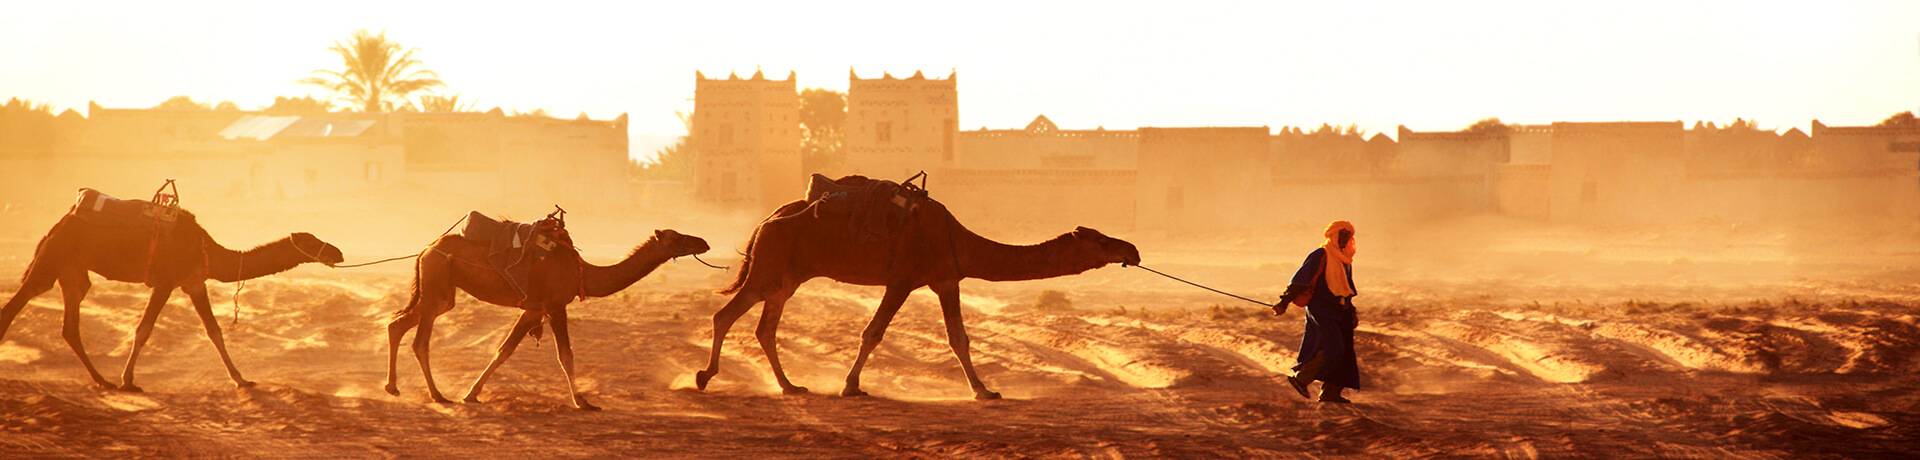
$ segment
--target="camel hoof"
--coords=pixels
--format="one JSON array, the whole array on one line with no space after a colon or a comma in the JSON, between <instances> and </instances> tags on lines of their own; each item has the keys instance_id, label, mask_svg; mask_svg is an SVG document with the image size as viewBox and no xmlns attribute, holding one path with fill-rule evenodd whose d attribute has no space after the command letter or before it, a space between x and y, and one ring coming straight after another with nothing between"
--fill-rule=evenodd
<instances>
[{"instance_id":1,"label":"camel hoof","mask_svg":"<svg viewBox=\"0 0 1920 460\"><path fill-rule=\"evenodd\" d=\"M574 404L577 409L583 411L601 411L600 407L588 403L584 398L576 397L574 401Z\"/></svg>"},{"instance_id":2,"label":"camel hoof","mask_svg":"<svg viewBox=\"0 0 1920 460\"><path fill-rule=\"evenodd\" d=\"M870 394L857 388L846 388L841 393L841 397L866 397Z\"/></svg>"},{"instance_id":3,"label":"camel hoof","mask_svg":"<svg viewBox=\"0 0 1920 460\"><path fill-rule=\"evenodd\" d=\"M976 391L975 400L997 400L1002 399L1002 395L1000 393L986 390Z\"/></svg>"},{"instance_id":4,"label":"camel hoof","mask_svg":"<svg viewBox=\"0 0 1920 460\"><path fill-rule=\"evenodd\" d=\"M387 393L393 396L399 396L400 392L396 384L389 383L385 385L384 390Z\"/></svg>"},{"instance_id":5,"label":"camel hoof","mask_svg":"<svg viewBox=\"0 0 1920 460\"><path fill-rule=\"evenodd\" d=\"M134 393L143 393L144 389L136 385L130 384L122 384L117 389L118 391Z\"/></svg>"},{"instance_id":6,"label":"camel hoof","mask_svg":"<svg viewBox=\"0 0 1920 460\"><path fill-rule=\"evenodd\" d=\"M783 393L786 395L804 395L809 393L809 388L798 386L791 386L783 389Z\"/></svg>"},{"instance_id":7,"label":"camel hoof","mask_svg":"<svg viewBox=\"0 0 1920 460\"><path fill-rule=\"evenodd\" d=\"M431 396L432 400L436 403L443 404L451 404L454 402L441 395L436 394Z\"/></svg>"},{"instance_id":8,"label":"camel hoof","mask_svg":"<svg viewBox=\"0 0 1920 460\"><path fill-rule=\"evenodd\" d=\"M696 372L696 386L699 391L704 391L710 381L717 373L717 371L712 371L702 370Z\"/></svg>"},{"instance_id":9,"label":"camel hoof","mask_svg":"<svg viewBox=\"0 0 1920 460\"><path fill-rule=\"evenodd\" d=\"M237 389L246 389L255 387L257 384L251 381L242 380L235 383Z\"/></svg>"},{"instance_id":10,"label":"camel hoof","mask_svg":"<svg viewBox=\"0 0 1920 460\"><path fill-rule=\"evenodd\" d=\"M484 402L475 395L468 395L463 398L461 402L465 404L481 404Z\"/></svg>"}]
</instances>

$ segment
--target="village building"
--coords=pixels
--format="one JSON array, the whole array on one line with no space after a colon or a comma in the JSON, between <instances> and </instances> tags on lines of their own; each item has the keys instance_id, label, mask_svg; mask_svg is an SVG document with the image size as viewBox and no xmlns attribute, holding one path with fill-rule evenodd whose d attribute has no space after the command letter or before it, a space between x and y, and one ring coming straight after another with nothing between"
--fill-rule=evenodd
<instances>
[{"instance_id":1,"label":"village building","mask_svg":"<svg viewBox=\"0 0 1920 460\"><path fill-rule=\"evenodd\" d=\"M1268 127L1201 127L1197 128L1140 128L1139 167L1141 172L1135 197L1137 222L1141 228L1177 232L1220 232L1224 229L1256 228L1272 224L1271 217L1262 209L1278 200L1257 198L1271 196L1274 162L1269 150Z\"/></svg>"},{"instance_id":2,"label":"village building","mask_svg":"<svg viewBox=\"0 0 1920 460\"><path fill-rule=\"evenodd\" d=\"M800 161L801 132L795 76L791 71L785 80L769 80L759 70L744 80L732 74L725 79L710 79L696 71L695 104L689 141L695 156L693 164L694 196L700 202L727 208L769 210L803 196L806 176Z\"/></svg>"},{"instance_id":3,"label":"village building","mask_svg":"<svg viewBox=\"0 0 1920 460\"><path fill-rule=\"evenodd\" d=\"M848 173L890 180L904 180L914 174L954 165L957 155L958 120L957 71L944 79L929 79L921 71L903 79L884 73L881 78L863 79L850 69L844 144Z\"/></svg>"},{"instance_id":4,"label":"village building","mask_svg":"<svg viewBox=\"0 0 1920 460\"><path fill-rule=\"evenodd\" d=\"M219 206L268 205L279 200L376 196L394 199L463 197L498 205L563 206L586 209L625 206L626 116L612 121L564 120L540 116L509 116L499 112L430 114L416 113L369 114L342 112L291 115L232 110L170 109L113 109L91 104L85 116L70 111L45 123L22 120L43 134L23 136L18 147L0 148L0 165L11 171L35 171L8 180L4 201L24 203L63 203L81 186L124 195L175 178L191 202ZM11 115L0 124L15 125Z\"/></svg>"},{"instance_id":5,"label":"village building","mask_svg":"<svg viewBox=\"0 0 1920 460\"><path fill-rule=\"evenodd\" d=\"M961 132L952 165L933 171L943 201L957 216L992 216L970 225L1036 233L1057 232L1064 226L1083 225L1112 230L1133 228L1136 222L1133 194L1137 186L1139 135L1136 131L1084 130L1064 130L1042 114L1022 129Z\"/></svg>"}]
</instances>

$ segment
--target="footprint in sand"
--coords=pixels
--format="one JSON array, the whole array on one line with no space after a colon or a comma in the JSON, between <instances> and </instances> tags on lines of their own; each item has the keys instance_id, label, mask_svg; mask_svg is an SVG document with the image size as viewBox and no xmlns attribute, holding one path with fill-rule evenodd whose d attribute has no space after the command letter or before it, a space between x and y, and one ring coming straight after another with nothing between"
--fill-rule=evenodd
<instances>
[{"instance_id":1,"label":"footprint in sand","mask_svg":"<svg viewBox=\"0 0 1920 460\"><path fill-rule=\"evenodd\" d=\"M9 362L19 364L29 364L35 362L43 357L43 351L29 347L17 345L10 341L8 342L0 343L0 362Z\"/></svg>"},{"instance_id":2,"label":"footprint in sand","mask_svg":"<svg viewBox=\"0 0 1920 460\"><path fill-rule=\"evenodd\" d=\"M139 412L161 408L161 403L143 395L119 393L111 393L102 396L100 401L109 408L125 412Z\"/></svg>"},{"instance_id":3,"label":"footprint in sand","mask_svg":"<svg viewBox=\"0 0 1920 460\"><path fill-rule=\"evenodd\" d=\"M1839 425L1857 429L1864 429L1875 428L1885 426L1889 423L1886 419L1870 413L1858 412L1835 411L1827 415L1829 419Z\"/></svg>"}]
</instances>

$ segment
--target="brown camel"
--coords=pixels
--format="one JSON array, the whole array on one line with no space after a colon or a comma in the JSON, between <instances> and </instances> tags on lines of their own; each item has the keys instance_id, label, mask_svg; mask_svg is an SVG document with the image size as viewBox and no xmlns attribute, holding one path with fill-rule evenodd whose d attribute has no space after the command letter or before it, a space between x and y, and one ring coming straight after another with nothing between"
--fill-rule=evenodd
<instances>
[{"instance_id":1,"label":"brown camel","mask_svg":"<svg viewBox=\"0 0 1920 460\"><path fill-rule=\"evenodd\" d=\"M338 248L307 233L297 233L243 252L224 248L214 241L189 213L182 212L172 231L156 239L147 228L102 225L78 218L70 212L57 223L40 242L22 280L21 288L0 312L0 340L28 301L52 288L56 281L60 284L65 303L63 336L98 387L115 388L96 370L85 351L79 328L80 305L91 286L89 271L113 281L142 283L152 288L150 300L137 327L133 349L127 359L119 390L142 391L134 382L134 369L141 350L153 331L158 316L176 287L189 296L208 336L234 383L241 388L252 386L237 369L228 353L204 283L208 278L227 283L279 273L305 263L339 264L344 258Z\"/></svg>"},{"instance_id":2,"label":"brown camel","mask_svg":"<svg viewBox=\"0 0 1920 460\"><path fill-rule=\"evenodd\" d=\"M847 283L887 288L876 313L864 330L860 351L847 376L842 396L865 396L859 385L860 371L885 334L886 329L911 292L923 286L931 288L940 298L949 343L977 399L998 399L1000 395L988 389L978 377L971 362L968 337L960 313L959 280L966 278L1000 281L1034 280L1071 275L1114 263L1139 264L1140 256L1134 245L1083 227L1037 245L1017 246L992 241L968 230L940 202L923 200L909 215L904 233L889 244L862 243L848 233L848 216L823 216L808 211L808 202L798 200L782 207L760 225L750 242L736 282L721 293L736 294L715 316L710 366L696 373L696 385L702 390L718 372L724 338L733 323L756 303L766 302L756 334L778 383L786 394L800 394L808 391L789 382L778 358L776 335L784 304L802 283L818 276Z\"/></svg>"},{"instance_id":3,"label":"brown camel","mask_svg":"<svg viewBox=\"0 0 1920 460\"><path fill-rule=\"evenodd\" d=\"M488 378L506 361L526 334L539 328L543 318L548 319L555 339L559 359L575 408L597 411L579 392L574 384L575 371L568 327L567 305L578 296L601 297L612 295L643 278L670 259L707 252L709 246L703 239L669 230L660 230L623 260L611 266L588 265L564 238L550 255L533 263L531 279L524 294L487 263L488 245L456 235L444 235L425 250L417 262L414 294L406 307L389 323L389 370L385 390L392 395L400 394L396 383L398 345L408 330L418 328L412 348L420 365L430 397L436 402L447 403L431 375L429 360L432 329L436 317L453 309L455 287L486 303L525 310L515 322L493 358L466 393L463 402L480 403L478 396Z\"/></svg>"}]
</instances>

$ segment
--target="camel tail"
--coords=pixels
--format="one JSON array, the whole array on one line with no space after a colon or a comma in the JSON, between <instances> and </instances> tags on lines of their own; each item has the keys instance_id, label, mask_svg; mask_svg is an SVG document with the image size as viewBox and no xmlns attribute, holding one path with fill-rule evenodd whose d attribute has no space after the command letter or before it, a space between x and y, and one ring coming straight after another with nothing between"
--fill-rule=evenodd
<instances>
[{"instance_id":1,"label":"camel tail","mask_svg":"<svg viewBox=\"0 0 1920 460\"><path fill-rule=\"evenodd\" d=\"M51 251L50 247L53 243L53 237L61 232L66 231L67 217L63 217L50 231L46 233L36 245L35 253L20 277L21 286L26 286L34 277L39 267L46 261L45 257Z\"/></svg>"},{"instance_id":2,"label":"camel tail","mask_svg":"<svg viewBox=\"0 0 1920 460\"><path fill-rule=\"evenodd\" d=\"M417 308L421 302L422 296L421 276L419 267L416 265L415 275L412 280L412 292L409 301L400 309L393 313L393 318L397 319L405 316Z\"/></svg>"},{"instance_id":3,"label":"camel tail","mask_svg":"<svg viewBox=\"0 0 1920 460\"><path fill-rule=\"evenodd\" d=\"M737 271L736 278L731 284L716 292L727 295L735 294L745 287L753 261L753 254L760 230L764 228L764 221L761 226L756 228L756 230L749 240L743 253L743 258Z\"/></svg>"},{"instance_id":4,"label":"camel tail","mask_svg":"<svg viewBox=\"0 0 1920 460\"><path fill-rule=\"evenodd\" d=\"M735 280L728 286L718 291L719 294L735 294L745 287L753 260L753 255L758 238L765 228L767 223L786 214L797 206L803 208L809 204L805 201L795 201L777 209L767 217L756 227L755 232L751 236L742 254L743 258Z\"/></svg>"}]
</instances>

